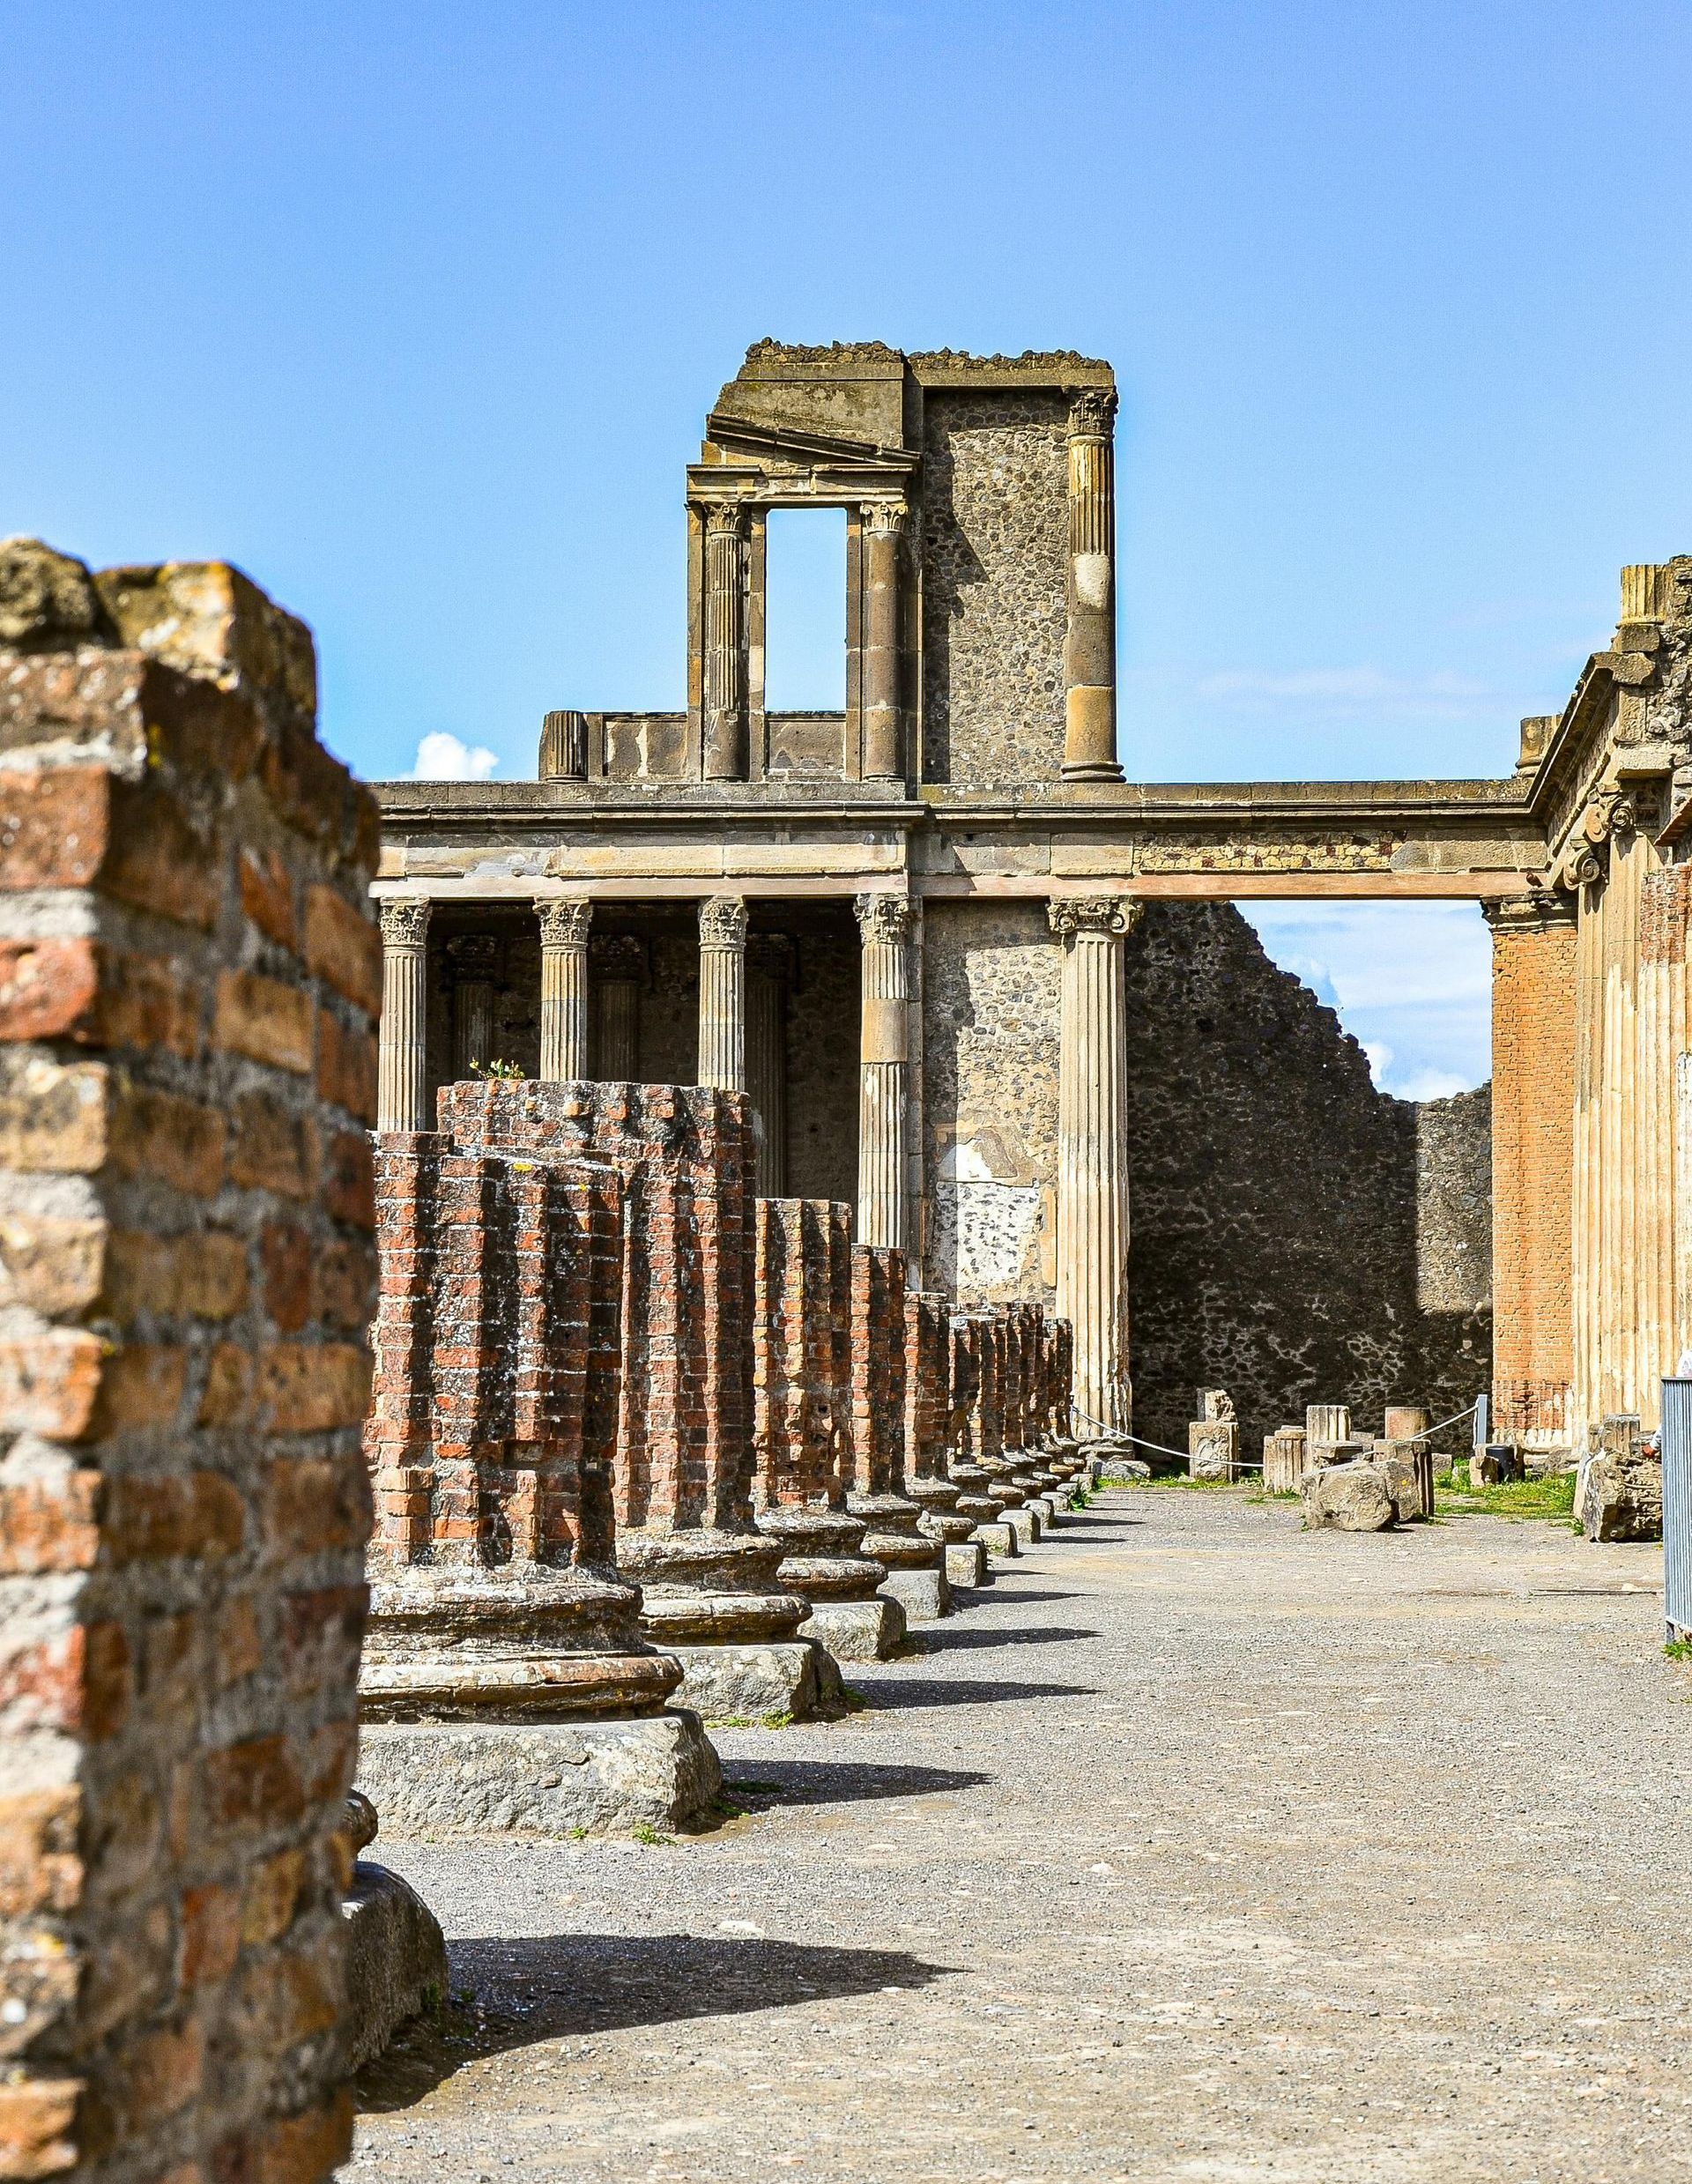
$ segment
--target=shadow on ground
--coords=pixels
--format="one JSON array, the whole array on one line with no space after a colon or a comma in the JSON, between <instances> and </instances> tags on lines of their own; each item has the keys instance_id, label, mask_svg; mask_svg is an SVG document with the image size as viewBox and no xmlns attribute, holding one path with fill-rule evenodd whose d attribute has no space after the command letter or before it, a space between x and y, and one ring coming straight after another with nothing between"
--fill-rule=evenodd
<instances>
[{"instance_id":1,"label":"shadow on ground","mask_svg":"<svg viewBox=\"0 0 1692 2184\"><path fill-rule=\"evenodd\" d=\"M968 1705L1029 1699L1100 1696L1095 1688L1054 1682L962 1680L929 1681L916 1679L879 1682L855 1675L854 1686L874 1707L894 1709L917 1706Z\"/></svg>"},{"instance_id":2,"label":"shadow on ground","mask_svg":"<svg viewBox=\"0 0 1692 2184\"><path fill-rule=\"evenodd\" d=\"M767 1759L761 1756L746 1764L749 1772L727 1777L724 1790L736 1801L749 1797L760 1804L815 1804L930 1794L989 1785L993 1778L978 1771L939 1768L917 1764L898 1765Z\"/></svg>"},{"instance_id":3,"label":"shadow on ground","mask_svg":"<svg viewBox=\"0 0 1692 2184\"><path fill-rule=\"evenodd\" d=\"M565 1934L518 1939L471 1938L449 1947L450 2004L434 2016L418 2020L355 2083L361 2112L388 2113L412 2106L469 2061L538 2042L677 2021L813 2003L818 1998L923 1987L951 1969L924 1963L904 1951L811 1946L773 1940Z\"/></svg>"},{"instance_id":4,"label":"shadow on ground","mask_svg":"<svg viewBox=\"0 0 1692 2184\"><path fill-rule=\"evenodd\" d=\"M1100 1633L1095 1630L1055 1626L1016 1627L998 1631L925 1627L920 1631L925 1653L991 1649L1010 1645L1051 1644L1098 1638ZM1019 1607L1027 1596L1019 1596Z\"/></svg>"}]
</instances>

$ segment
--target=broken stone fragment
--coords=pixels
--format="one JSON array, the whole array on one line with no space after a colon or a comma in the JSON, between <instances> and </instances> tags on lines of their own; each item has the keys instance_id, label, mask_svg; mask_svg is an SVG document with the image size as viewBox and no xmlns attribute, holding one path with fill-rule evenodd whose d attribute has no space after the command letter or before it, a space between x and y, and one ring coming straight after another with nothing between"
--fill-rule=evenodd
<instances>
[{"instance_id":1,"label":"broken stone fragment","mask_svg":"<svg viewBox=\"0 0 1692 2184\"><path fill-rule=\"evenodd\" d=\"M1588 1464L1578 1498L1579 1515L1586 1538L1595 1542L1656 1541L1662 1537L1663 1499L1661 1455L1642 1435L1639 1418L1629 1415L1606 1417L1599 1430L1599 1447Z\"/></svg>"},{"instance_id":2,"label":"broken stone fragment","mask_svg":"<svg viewBox=\"0 0 1692 2184\"><path fill-rule=\"evenodd\" d=\"M70 650L81 644L108 643L114 637L89 568L80 561L55 550L39 539L14 537L0 541L0 644L27 652Z\"/></svg>"},{"instance_id":3,"label":"broken stone fragment","mask_svg":"<svg viewBox=\"0 0 1692 2184\"><path fill-rule=\"evenodd\" d=\"M1394 1504L1384 1469L1371 1461L1354 1460L1309 1472L1302 1483L1303 1526L1306 1529L1330 1528L1359 1532L1374 1532L1387 1529L1394 1523Z\"/></svg>"}]
</instances>

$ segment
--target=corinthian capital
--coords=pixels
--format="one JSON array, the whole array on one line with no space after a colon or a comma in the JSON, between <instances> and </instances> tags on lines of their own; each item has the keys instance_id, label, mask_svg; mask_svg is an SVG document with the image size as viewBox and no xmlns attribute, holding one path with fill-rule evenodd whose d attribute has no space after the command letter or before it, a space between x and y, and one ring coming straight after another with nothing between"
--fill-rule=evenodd
<instances>
[{"instance_id":1,"label":"corinthian capital","mask_svg":"<svg viewBox=\"0 0 1692 2184\"><path fill-rule=\"evenodd\" d=\"M738 537L741 530L742 516L739 505L736 502L708 503L705 511L705 526L708 535Z\"/></svg>"},{"instance_id":2,"label":"corinthian capital","mask_svg":"<svg viewBox=\"0 0 1692 2184\"><path fill-rule=\"evenodd\" d=\"M878 943L902 945L909 940L912 920L912 905L908 895L887 893L859 894L854 900L854 910L864 946Z\"/></svg>"},{"instance_id":3,"label":"corinthian capital","mask_svg":"<svg viewBox=\"0 0 1692 2184\"><path fill-rule=\"evenodd\" d=\"M593 903L589 898L564 897L544 900L537 905L543 948L551 949L586 947L593 917Z\"/></svg>"},{"instance_id":4,"label":"corinthian capital","mask_svg":"<svg viewBox=\"0 0 1692 2184\"><path fill-rule=\"evenodd\" d=\"M1079 390L1072 398L1067 429L1071 437L1109 437L1117 407L1117 395L1113 388L1088 388Z\"/></svg>"},{"instance_id":5,"label":"corinthian capital","mask_svg":"<svg viewBox=\"0 0 1692 2184\"><path fill-rule=\"evenodd\" d=\"M867 531L897 538L904 535L909 528L909 516L908 509L902 504L875 502L865 504L863 512L864 527Z\"/></svg>"},{"instance_id":6,"label":"corinthian capital","mask_svg":"<svg viewBox=\"0 0 1692 2184\"><path fill-rule=\"evenodd\" d=\"M747 907L743 897L724 895L701 900L699 908L700 940L702 947L744 949L747 929Z\"/></svg>"},{"instance_id":7,"label":"corinthian capital","mask_svg":"<svg viewBox=\"0 0 1692 2184\"><path fill-rule=\"evenodd\" d=\"M1131 900L1114 896L1065 897L1052 899L1048 905L1050 929L1061 939L1068 940L1082 934L1120 936L1128 932L1141 913L1141 904Z\"/></svg>"},{"instance_id":8,"label":"corinthian capital","mask_svg":"<svg viewBox=\"0 0 1692 2184\"><path fill-rule=\"evenodd\" d=\"M385 948L419 948L426 945L431 905L427 897L385 897L379 902L378 911L382 943Z\"/></svg>"}]
</instances>

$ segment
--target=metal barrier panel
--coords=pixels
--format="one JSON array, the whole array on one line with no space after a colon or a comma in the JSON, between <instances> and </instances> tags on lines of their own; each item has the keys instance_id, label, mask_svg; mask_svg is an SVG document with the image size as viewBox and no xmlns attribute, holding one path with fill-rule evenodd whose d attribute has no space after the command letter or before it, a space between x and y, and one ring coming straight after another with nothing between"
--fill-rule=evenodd
<instances>
[{"instance_id":1,"label":"metal barrier panel","mask_svg":"<svg viewBox=\"0 0 1692 2184\"><path fill-rule=\"evenodd\" d=\"M1665 1564L1664 1613L1671 1638L1692 1635L1692 1378L1671 1378L1662 1382L1662 1425L1660 1439L1663 1473L1663 1532Z\"/></svg>"}]
</instances>

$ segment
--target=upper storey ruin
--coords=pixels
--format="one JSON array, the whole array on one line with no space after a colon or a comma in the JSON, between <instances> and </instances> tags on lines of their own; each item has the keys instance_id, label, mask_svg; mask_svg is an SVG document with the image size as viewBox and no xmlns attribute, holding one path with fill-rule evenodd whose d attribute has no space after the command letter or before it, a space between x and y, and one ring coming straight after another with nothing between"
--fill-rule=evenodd
<instances>
[{"instance_id":1,"label":"upper storey ruin","mask_svg":"<svg viewBox=\"0 0 1692 2184\"><path fill-rule=\"evenodd\" d=\"M687 707L685 713L551 713L542 736L541 778L588 783L861 782L880 799L928 784L990 791L1121 777L1116 754L1114 377L1109 364L1065 351L984 359L947 351L908 354L877 342L805 347L757 342L709 414L700 459L687 469ZM765 701L766 535L770 509L827 507L847 511L845 712L772 713Z\"/></svg>"}]
</instances>

